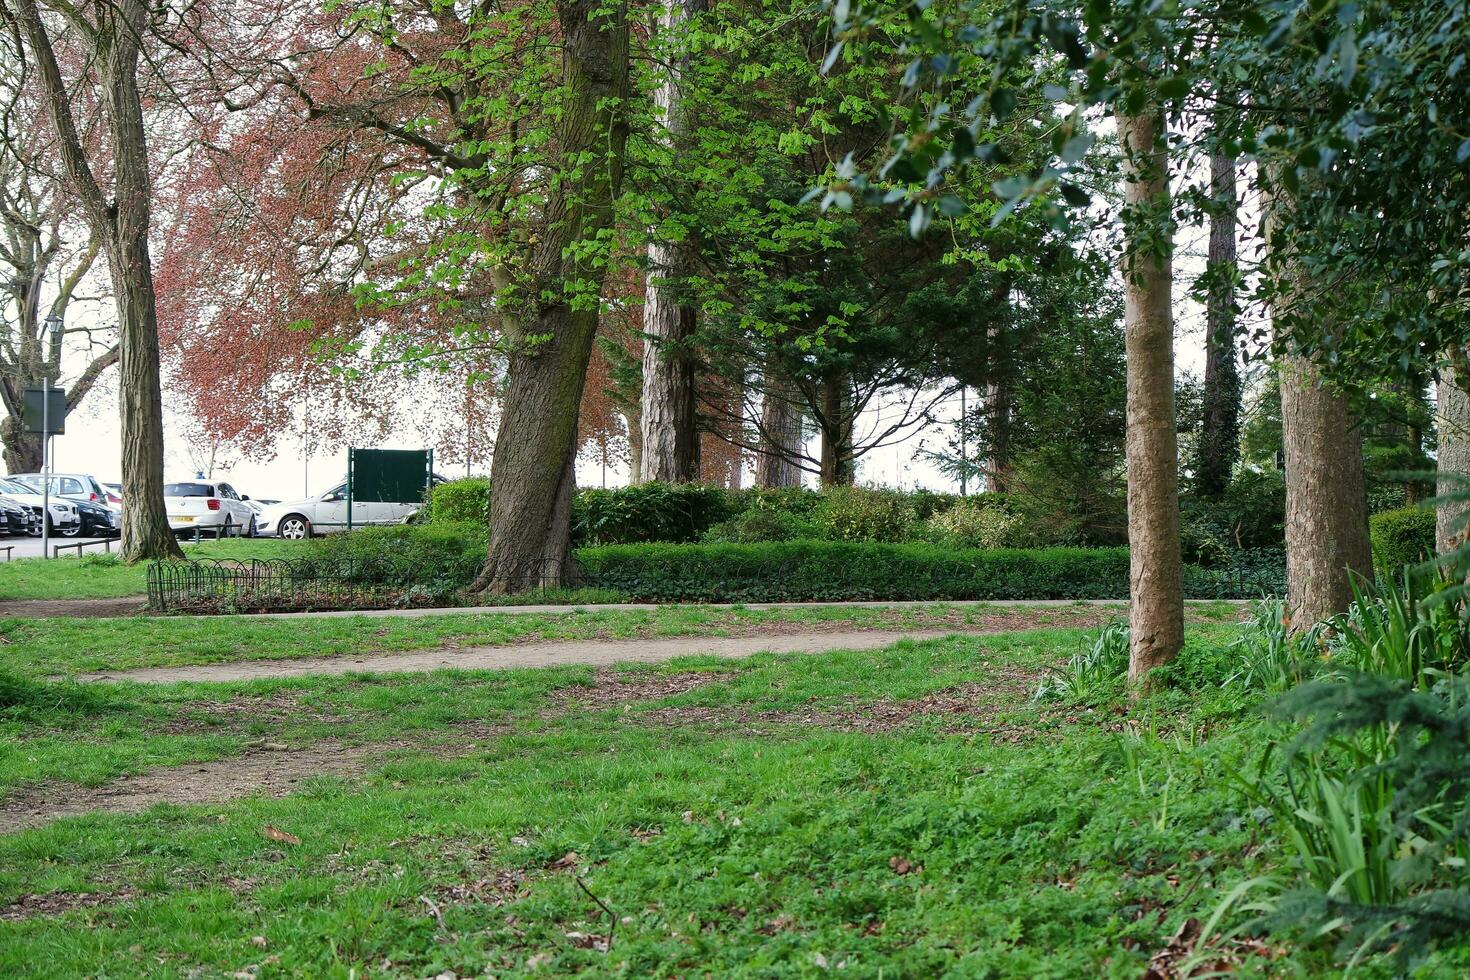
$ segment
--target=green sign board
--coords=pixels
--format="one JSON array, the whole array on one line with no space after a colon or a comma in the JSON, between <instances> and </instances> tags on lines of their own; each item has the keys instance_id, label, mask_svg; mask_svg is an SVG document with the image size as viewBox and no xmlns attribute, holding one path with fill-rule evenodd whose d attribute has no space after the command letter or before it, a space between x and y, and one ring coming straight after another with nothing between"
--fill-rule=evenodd
<instances>
[{"instance_id":1,"label":"green sign board","mask_svg":"<svg viewBox=\"0 0 1470 980\"><path fill-rule=\"evenodd\" d=\"M349 448L347 489L348 527L352 526L353 502L417 503L423 501L431 484L433 456L432 450L390 450Z\"/></svg>"},{"instance_id":2,"label":"green sign board","mask_svg":"<svg viewBox=\"0 0 1470 980\"><path fill-rule=\"evenodd\" d=\"M55 435L65 434L66 400L66 391L61 388L28 387L24 390L23 413L23 428L26 433L41 433L43 429L43 417L50 434Z\"/></svg>"}]
</instances>

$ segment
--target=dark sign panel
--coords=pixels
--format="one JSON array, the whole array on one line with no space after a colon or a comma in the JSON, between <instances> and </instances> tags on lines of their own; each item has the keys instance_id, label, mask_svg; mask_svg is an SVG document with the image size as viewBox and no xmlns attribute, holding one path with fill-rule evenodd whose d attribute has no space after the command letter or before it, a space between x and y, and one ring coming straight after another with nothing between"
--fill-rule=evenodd
<instances>
[{"instance_id":1,"label":"dark sign panel","mask_svg":"<svg viewBox=\"0 0 1470 980\"><path fill-rule=\"evenodd\" d=\"M349 453L349 499L355 502L417 503L423 501L431 480L432 450L405 450L351 449Z\"/></svg>"},{"instance_id":2,"label":"dark sign panel","mask_svg":"<svg viewBox=\"0 0 1470 980\"><path fill-rule=\"evenodd\" d=\"M65 434L66 393L64 389L52 387L48 390L42 387L27 387L24 391L23 418L24 431L28 433L41 433L43 429L43 404L49 393L49 407L45 421L52 435Z\"/></svg>"}]
</instances>

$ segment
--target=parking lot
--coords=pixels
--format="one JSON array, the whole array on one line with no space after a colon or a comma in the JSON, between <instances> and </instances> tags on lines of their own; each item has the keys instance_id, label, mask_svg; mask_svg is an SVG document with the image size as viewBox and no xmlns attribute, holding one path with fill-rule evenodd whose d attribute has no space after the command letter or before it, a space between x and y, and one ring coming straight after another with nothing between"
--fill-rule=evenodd
<instances>
[{"instance_id":1,"label":"parking lot","mask_svg":"<svg viewBox=\"0 0 1470 980\"><path fill-rule=\"evenodd\" d=\"M4 553L3 549L9 547L14 549L10 554L12 559L43 557L42 538L13 536L0 539L0 556ZM89 544L81 550L83 554L105 553L103 544L90 544L103 541L107 539L91 537L79 537L69 538L54 534L48 543L53 547L57 545L72 545L82 542ZM75 549L63 547L62 557L74 557L76 553ZM115 552L117 540L114 536L112 547Z\"/></svg>"}]
</instances>

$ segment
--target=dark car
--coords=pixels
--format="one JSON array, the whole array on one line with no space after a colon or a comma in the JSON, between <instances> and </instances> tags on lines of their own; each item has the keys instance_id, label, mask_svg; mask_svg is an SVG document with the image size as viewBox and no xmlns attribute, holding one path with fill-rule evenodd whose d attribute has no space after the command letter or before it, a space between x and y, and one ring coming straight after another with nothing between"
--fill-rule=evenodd
<instances>
[{"instance_id":1,"label":"dark car","mask_svg":"<svg viewBox=\"0 0 1470 980\"><path fill-rule=\"evenodd\" d=\"M24 536L31 533L33 518L30 509L15 501L0 495L0 535Z\"/></svg>"},{"instance_id":2,"label":"dark car","mask_svg":"<svg viewBox=\"0 0 1470 980\"><path fill-rule=\"evenodd\" d=\"M80 520L80 534L84 536L95 536L100 537L120 534L120 522L118 512L107 506L84 500L74 499Z\"/></svg>"}]
</instances>

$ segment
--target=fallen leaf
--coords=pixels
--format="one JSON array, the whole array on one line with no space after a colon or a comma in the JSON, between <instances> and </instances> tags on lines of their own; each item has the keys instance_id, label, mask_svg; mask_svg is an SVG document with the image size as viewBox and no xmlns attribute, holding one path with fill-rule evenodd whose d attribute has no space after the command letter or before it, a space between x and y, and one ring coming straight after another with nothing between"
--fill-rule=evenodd
<instances>
[{"instance_id":1,"label":"fallen leaf","mask_svg":"<svg viewBox=\"0 0 1470 980\"><path fill-rule=\"evenodd\" d=\"M574 851L568 851L561 857L549 863L547 867L553 869L564 869L574 867L577 865L580 859L578 854Z\"/></svg>"},{"instance_id":2,"label":"fallen leaf","mask_svg":"<svg viewBox=\"0 0 1470 980\"><path fill-rule=\"evenodd\" d=\"M250 941L253 946L262 949L266 948L268 944L266 937L259 935L252 937Z\"/></svg>"},{"instance_id":3,"label":"fallen leaf","mask_svg":"<svg viewBox=\"0 0 1470 980\"><path fill-rule=\"evenodd\" d=\"M297 845L301 844L301 839L295 835L270 825L266 825L263 832L264 836L268 839L277 842L293 845Z\"/></svg>"},{"instance_id":4,"label":"fallen leaf","mask_svg":"<svg viewBox=\"0 0 1470 980\"><path fill-rule=\"evenodd\" d=\"M897 875L905 875L922 871L922 865L915 865L906 858L898 856L893 856L889 862L890 867Z\"/></svg>"}]
</instances>

